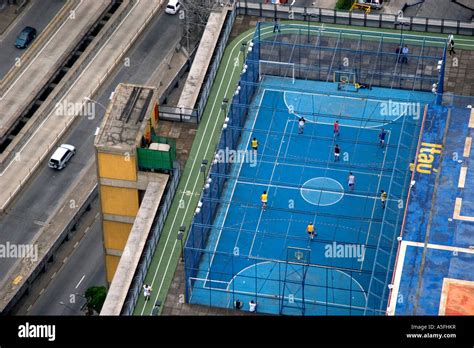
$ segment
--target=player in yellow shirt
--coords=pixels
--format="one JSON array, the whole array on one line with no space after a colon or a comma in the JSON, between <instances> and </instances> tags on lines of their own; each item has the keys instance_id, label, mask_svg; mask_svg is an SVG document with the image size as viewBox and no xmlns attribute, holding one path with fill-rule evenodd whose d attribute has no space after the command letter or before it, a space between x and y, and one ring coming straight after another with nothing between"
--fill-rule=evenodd
<instances>
[{"instance_id":1,"label":"player in yellow shirt","mask_svg":"<svg viewBox=\"0 0 474 348\"><path fill-rule=\"evenodd\" d=\"M383 190L381 190L381 200L382 208L385 209L386 202L387 198L387 193Z\"/></svg>"},{"instance_id":2,"label":"player in yellow shirt","mask_svg":"<svg viewBox=\"0 0 474 348\"><path fill-rule=\"evenodd\" d=\"M314 224L311 222L307 225L307 229L306 230L310 238L310 240L313 240L315 235L316 235Z\"/></svg>"},{"instance_id":3,"label":"player in yellow shirt","mask_svg":"<svg viewBox=\"0 0 474 348\"><path fill-rule=\"evenodd\" d=\"M252 141L251 140L251 145L254 152L257 152L258 146L258 140L254 137Z\"/></svg>"},{"instance_id":4,"label":"player in yellow shirt","mask_svg":"<svg viewBox=\"0 0 474 348\"><path fill-rule=\"evenodd\" d=\"M268 195L266 191L263 191L263 192L261 196L261 201L263 210L266 210L268 199Z\"/></svg>"}]
</instances>

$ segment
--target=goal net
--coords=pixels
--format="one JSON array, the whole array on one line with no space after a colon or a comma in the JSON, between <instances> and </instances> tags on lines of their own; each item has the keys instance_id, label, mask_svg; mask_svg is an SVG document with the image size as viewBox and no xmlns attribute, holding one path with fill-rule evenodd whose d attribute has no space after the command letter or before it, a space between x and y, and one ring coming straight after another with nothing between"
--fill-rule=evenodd
<instances>
[{"instance_id":1,"label":"goal net","mask_svg":"<svg viewBox=\"0 0 474 348\"><path fill-rule=\"evenodd\" d=\"M351 70L345 70L343 71L334 71L333 77L333 81L337 83L338 85L338 90L348 91L353 92L357 92L358 90L355 86L355 85L357 81L357 77L355 71Z\"/></svg>"},{"instance_id":2,"label":"goal net","mask_svg":"<svg viewBox=\"0 0 474 348\"><path fill-rule=\"evenodd\" d=\"M259 60L259 82L266 76L274 76L286 78L290 78L293 84L295 81L295 63L290 63L273 61L263 60Z\"/></svg>"}]
</instances>

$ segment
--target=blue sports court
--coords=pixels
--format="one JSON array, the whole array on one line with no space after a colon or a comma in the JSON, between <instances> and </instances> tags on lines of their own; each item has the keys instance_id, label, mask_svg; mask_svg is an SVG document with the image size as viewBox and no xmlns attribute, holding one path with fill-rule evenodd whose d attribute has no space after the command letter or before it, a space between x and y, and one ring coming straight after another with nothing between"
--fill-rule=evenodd
<instances>
[{"instance_id":1,"label":"blue sports court","mask_svg":"<svg viewBox=\"0 0 474 348\"><path fill-rule=\"evenodd\" d=\"M224 108L228 115L187 240L184 254L185 258L187 302L231 309L238 298L247 307L250 300L256 301L258 312L288 315L382 315L386 312L390 281L397 251L397 240L403 219L411 176L410 163L415 157L426 104L436 103L436 94L420 89L398 89L389 85L398 79L392 75L387 79L389 86L378 86L373 75L368 88L354 88L355 81L368 81L361 69L344 69L333 65L334 57L329 67L316 69L327 78L303 78L301 66L273 61L275 43L268 43L266 56L262 53L264 42L257 39L261 32L257 28L254 49L245 63L236 93ZM315 225L316 235L312 241L306 231L309 222ZM265 190L268 195L268 205L264 210L259 199ZM252 151L251 142L255 137L259 143L256 154ZM352 189L347 185L350 172L356 179ZM340 158L336 162L333 150L337 144L340 149ZM298 122L302 117L306 120L303 131L299 130ZM381 197L382 190L387 193L387 201L383 208ZM334 124L337 120L340 126L339 136L334 133ZM385 132L385 142L381 147L379 135Z\"/></svg>"}]
</instances>

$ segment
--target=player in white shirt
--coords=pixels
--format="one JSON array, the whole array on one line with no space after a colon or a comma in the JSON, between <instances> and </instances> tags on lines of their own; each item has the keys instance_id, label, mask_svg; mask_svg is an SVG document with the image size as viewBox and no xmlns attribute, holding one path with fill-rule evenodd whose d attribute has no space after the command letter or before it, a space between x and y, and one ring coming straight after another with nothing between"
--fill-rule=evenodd
<instances>
[{"instance_id":1,"label":"player in white shirt","mask_svg":"<svg viewBox=\"0 0 474 348\"><path fill-rule=\"evenodd\" d=\"M252 312L256 312L256 307L257 305L252 299L249 303L249 311Z\"/></svg>"},{"instance_id":2,"label":"player in white shirt","mask_svg":"<svg viewBox=\"0 0 474 348\"><path fill-rule=\"evenodd\" d=\"M348 178L348 185L350 190L352 191L354 189L355 181L355 177L352 172L350 172Z\"/></svg>"}]
</instances>

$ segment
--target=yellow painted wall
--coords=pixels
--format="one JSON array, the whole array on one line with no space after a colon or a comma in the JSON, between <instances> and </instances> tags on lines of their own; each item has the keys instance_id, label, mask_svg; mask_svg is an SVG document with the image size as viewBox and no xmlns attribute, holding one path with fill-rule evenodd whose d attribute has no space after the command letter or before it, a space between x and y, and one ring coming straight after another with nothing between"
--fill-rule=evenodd
<instances>
[{"instance_id":1,"label":"yellow painted wall","mask_svg":"<svg viewBox=\"0 0 474 348\"><path fill-rule=\"evenodd\" d=\"M137 181L137 172L136 159L131 153L129 157L114 154L104 153L98 152L98 164L99 176L102 178L106 178L122 180Z\"/></svg>"},{"instance_id":2,"label":"yellow painted wall","mask_svg":"<svg viewBox=\"0 0 474 348\"><path fill-rule=\"evenodd\" d=\"M134 189L100 185L100 193L102 213L105 214L109 214L133 217L136 217L139 209L139 201L138 190Z\"/></svg>"},{"instance_id":3,"label":"yellow painted wall","mask_svg":"<svg viewBox=\"0 0 474 348\"><path fill-rule=\"evenodd\" d=\"M120 256L106 255L105 259L106 265L107 279L108 283L111 283L114 275L118 266L119 260L120 262Z\"/></svg>"},{"instance_id":4,"label":"yellow painted wall","mask_svg":"<svg viewBox=\"0 0 474 348\"><path fill-rule=\"evenodd\" d=\"M120 250L124 250L127 241L133 224L130 224L118 222L103 220L103 231L105 248Z\"/></svg>"}]
</instances>

